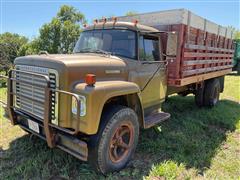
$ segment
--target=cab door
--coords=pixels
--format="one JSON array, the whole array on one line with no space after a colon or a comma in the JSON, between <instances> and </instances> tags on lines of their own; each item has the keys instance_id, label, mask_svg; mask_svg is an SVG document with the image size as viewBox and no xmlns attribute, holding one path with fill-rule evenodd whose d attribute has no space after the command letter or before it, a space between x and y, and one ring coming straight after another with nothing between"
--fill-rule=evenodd
<instances>
[{"instance_id":1,"label":"cab door","mask_svg":"<svg viewBox=\"0 0 240 180\"><path fill-rule=\"evenodd\" d=\"M141 34L143 35L139 35L138 45L139 63L138 67L137 69L140 81L140 85L142 97L143 106L146 110L146 108L156 107L160 107L161 102L163 102L165 98L166 92L166 66L161 55L161 48L160 39L158 35L145 35Z\"/></svg>"}]
</instances>

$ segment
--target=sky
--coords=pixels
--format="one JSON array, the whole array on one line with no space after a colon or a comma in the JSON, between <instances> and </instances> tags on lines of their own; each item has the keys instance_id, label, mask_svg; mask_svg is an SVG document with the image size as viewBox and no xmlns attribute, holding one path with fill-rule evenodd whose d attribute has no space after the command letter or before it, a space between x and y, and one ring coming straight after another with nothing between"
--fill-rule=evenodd
<instances>
[{"instance_id":1,"label":"sky","mask_svg":"<svg viewBox=\"0 0 240 180\"><path fill-rule=\"evenodd\" d=\"M45 23L50 22L51 20L56 14L60 7L65 4L74 6L77 9L84 14L89 24L92 23L93 19L105 16L107 17L112 16L119 16L123 15L128 11L135 11L139 13L157 11L180 8L185 8L190 10L196 14L223 26L231 26L240 29L240 0L185 0L181 1L177 0L135 0L103 0L105 1L89 0L80 1L74 0L5 0L0 0L0 33L7 32L18 33L26 36L31 39L37 37L39 28Z\"/></svg>"}]
</instances>

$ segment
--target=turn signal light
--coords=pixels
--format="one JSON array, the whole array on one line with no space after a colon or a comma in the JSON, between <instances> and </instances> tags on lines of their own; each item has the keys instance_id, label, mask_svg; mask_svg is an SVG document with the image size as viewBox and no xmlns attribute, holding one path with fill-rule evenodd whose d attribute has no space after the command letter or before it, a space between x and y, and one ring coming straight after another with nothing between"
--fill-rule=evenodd
<instances>
[{"instance_id":1,"label":"turn signal light","mask_svg":"<svg viewBox=\"0 0 240 180\"><path fill-rule=\"evenodd\" d=\"M85 78L85 82L87 85L92 86L96 83L96 75L92 74L87 74Z\"/></svg>"}]
</instances>

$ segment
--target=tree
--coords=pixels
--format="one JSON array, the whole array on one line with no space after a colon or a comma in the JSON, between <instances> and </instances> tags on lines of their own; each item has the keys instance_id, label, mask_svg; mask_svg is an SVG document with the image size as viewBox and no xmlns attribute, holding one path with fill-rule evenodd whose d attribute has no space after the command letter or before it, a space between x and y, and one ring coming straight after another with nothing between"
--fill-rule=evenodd
<instances>
[{"instance_id":1,"label":"tree","mask_svg":"<svg viewBox=\"0 0 240 180\"><path fill-rule=\"evenodd\" d=\"M40 47L40 39L38 38L36 38L34 39L28 43L23 45L20 49L19 52L19 54L24 55L38 54L41 48Z\"/></svg>"},{"instance_id":2,"label":"tree","mask_svg":"<svg viewBox=\"0 0 240 180\"><path fill-rule=\"evenodd\" d=\"M234 33L234 39L236 40L240 40L240 31L239 30L235 30Z\"/></svg>"},{"instance_id":3,"label":"tree","mask_svg":"<svg viewBox=\"0 0 240 180\"><path fill-rule=\"evenodd\" d=\"M25 37L20 35L7 32L6 33L0 34L0 71L5 71L6 76L8 71L11 67L12 67L14 59L19 56L24 55L25 55L25 52L22 50L21 49L26 43L27 45L28 39Z\"/></svg>"},{"instance_id":4,"label":"tree","mask_svg":"<svg viewBox=\"0 0 240 180\"><path fill-rule=\"evenodd\" d=\"M233 39L235 40L239 40L240 38L240 30L235 28L236 27L230 26L227 27L230 28L233 32Z\"/></svg>"},{"instance_id":5,"label":"tree","mask_svg":"<svg viewBox=\"0 0 240 180\"><path fill-rule=\"evenodd\" d=\"M31 49L26 51L29 52L34 52L38 49L39 50L45 50L49 52L50 53L71 53L77 40L82 30L82 26L86 21L84 15L73 7L71 6L63 5L60 9L56 16L52 18L51 22L49 23L44 24L40 29L40 36L28 47Z\"/></svg>"},{"instance_id":6,"label":"tree","mask_svg":"<svg viewBox=\"0 0 240 180\"><path fill-rule=\"evenodd\" d=\"M133 16L139 14L135 11L129 11L124 14L127 16Z\"/></svg>"}]
</instances>

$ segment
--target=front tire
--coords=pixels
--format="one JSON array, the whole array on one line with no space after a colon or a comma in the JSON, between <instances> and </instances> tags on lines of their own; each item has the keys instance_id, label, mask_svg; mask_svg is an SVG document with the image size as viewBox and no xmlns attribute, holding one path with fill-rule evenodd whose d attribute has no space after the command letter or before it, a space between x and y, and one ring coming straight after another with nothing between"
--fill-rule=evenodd
<instances>
[{"instance_id":1,"label":"front tire","mask_svg":"<svg viewBox=\"0 0 240 180\"><path fill-rule=\"evenodd\" d=\"M102 117L101 121L105 122L105 126L102 127L97 135L96 139L97 139L95 147L91 147L89 156L90 158L90 163L100 172L104 174L115 171L118 171L125 167L130 160L135 151L138 142L139 130L139 125L138 118L136 114L132 109L122 106L117 106L106 111L104 116Z\"/></svg>"}]
</instances>

